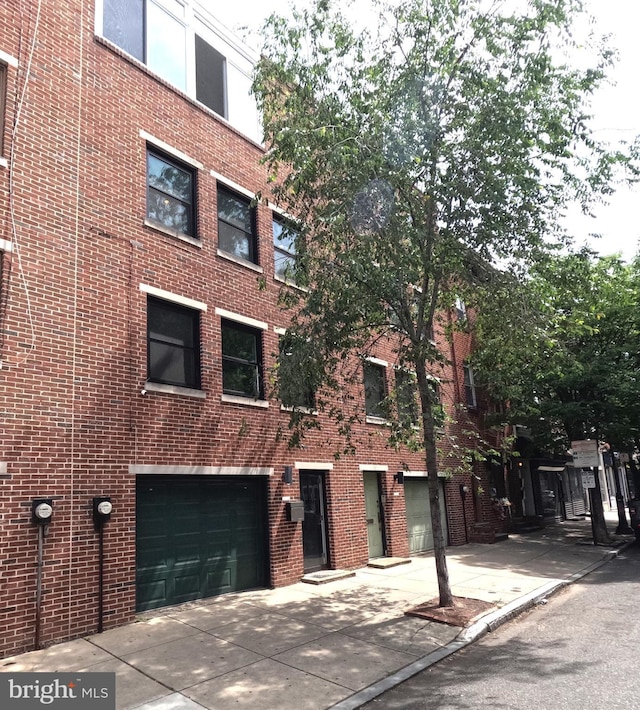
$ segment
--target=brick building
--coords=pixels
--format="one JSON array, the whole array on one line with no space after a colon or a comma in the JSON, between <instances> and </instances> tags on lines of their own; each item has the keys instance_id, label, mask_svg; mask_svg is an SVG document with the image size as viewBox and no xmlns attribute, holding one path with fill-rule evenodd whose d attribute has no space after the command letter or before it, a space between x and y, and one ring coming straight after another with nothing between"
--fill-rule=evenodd
<instances>
[{"instance_id":1,"label":"brick building","mask_svg":"<svg viewBox=\"0 0 640 710\"><path fill-rule=\"evenodd\" d=\"M252 198L265 189L259 119L249 93L253 55L193 0L69 0L59 3L7 0L0 5L0 193L2 444L0 452L0 655L6 655L132 621L136 611L236 590L293 583L309 570L365 566L370 556L417 554L430 548L427 482L423 456L387 448L385 423L372 413L358 426L356 454L334 460L337 426L327 420L294 452L278 434L288 426L289 415L265 388L287 315L277 305L282 265L292 255L284 242L274 241L282 222L276 205ZM481 494L488 468L477 475L442 479L443 515L449 545L464 544L477 521L494 522L490 500ZM481 416L471 372L463 366L471 338L461 331L447 347L451 366L442 388L445 404L469 403L468 423L479 427ZM352 393L364 412L376 402L365 395L364 374L385 389L396 378L391 353L382 347L364 366L362 386ZM102 579L99 536L92 517L95 498L109 498L114 510L103 528ZM33 523L33 501L50 501L52 515L46 528ZM306 511L304 523L291 521L288 501L303 498ZM462 484L477 494L462 498ZM404 486L393 477L404 470Z\"/></svg>"}]
</instances>

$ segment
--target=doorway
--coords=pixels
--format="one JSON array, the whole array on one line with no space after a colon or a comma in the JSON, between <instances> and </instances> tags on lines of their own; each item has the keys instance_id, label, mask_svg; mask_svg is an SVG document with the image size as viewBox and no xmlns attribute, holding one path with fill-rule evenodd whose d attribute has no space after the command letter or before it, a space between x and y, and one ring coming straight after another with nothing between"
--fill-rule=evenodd
<instances>
[{"instance_id":1,"label":"doorway","mask_svg":"<svg viewBox=\"0 0 640 710\"><path fill-rule=\"evenodd\" d=\"M381 503L379 480L378 474L374 472L363 472L365 501L368 542L368 555L370 559L381 557L385 556L384 534L383 532L384 524L383 511Z\"/></svg>"},{"instance_id":2,"label":"doorway","mask_svg":"<svg viewBox=\"0 0 640 710\"><path fill-rule=\"evenodd\" d=\"M304 518L302 526L304 572L307 573L328 568L326 516L324 481L324 474L311 471L300 471L300 477L301 497L304 504Z\"/></svg>"}]
</instances>

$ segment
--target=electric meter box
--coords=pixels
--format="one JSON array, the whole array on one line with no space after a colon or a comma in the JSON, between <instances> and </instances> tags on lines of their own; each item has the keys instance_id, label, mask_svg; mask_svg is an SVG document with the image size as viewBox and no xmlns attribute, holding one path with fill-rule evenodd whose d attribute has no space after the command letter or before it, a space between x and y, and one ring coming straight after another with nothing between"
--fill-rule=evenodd
<instances>
[{"instance_id":1,"label":"electric meter box","mask_svg":"<svg viewBox=\"0 0 640 710\"><path fill-rule=\"evenodd\" d=\"M112 506L110 497L106 497L93 497L93 518L96 525L102 524L110 519L112 510Z\"/></svg>"},{"instance_id":2,"label":"electric meter box","mask_svg":"<svg viewBox=\"0 0 640 710\"><path fill-rule=\"evenodd\" d=\"M51 522L53 501L50 497L46 499L33 499L31 508L32 514L32 522L37 525L47 525Z\"/></svg>"},{"instance_id":3,"label":"electric meter box","mask_svg":"<svg viewBox=\"0 0 640 710\"><path fill-rule=\"evenodd\" d=\"M304 521L304 503L301 499L287 502L287 520L293 522L299 522Z\"/></svg>"}]
</instances>

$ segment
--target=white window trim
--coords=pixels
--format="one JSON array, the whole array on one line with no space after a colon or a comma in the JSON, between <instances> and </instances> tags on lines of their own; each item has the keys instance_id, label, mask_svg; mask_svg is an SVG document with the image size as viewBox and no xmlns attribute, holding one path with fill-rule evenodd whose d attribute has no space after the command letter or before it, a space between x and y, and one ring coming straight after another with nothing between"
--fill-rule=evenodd
<instances>
[{"instance_id":1,"label":"white window trim","mask_svg":"<svg viewBox=\"0 0 640 710\"><path fill-rule=\"evenodd\" d=\"M242 396L223 393L220 400L224 403L241 405L262 408L267 408L270 406L268 401L260 399L254 399L250 397L244 397Z\"/></svg>"},{"instance_id":2,"label":"white window trim","mask_svg":"<svg viewBox=\"0 0 640 710\"><path fill-rule=\"evenodd\" d=\"M210 172L211 176L215 178L217 182L221 183L224 186L252 200L256 200L256 195L254 193L235 182L212 169Z\"/></svg>"},{"instance_id":3,"label":"white window trim","mask_svg":"<svg viewBox=\"0 0 640 710\"><path fill-rule=\"evenodd\" d=\"M143 222L144 225L158 232L200 248L202 248L202 243L199 239L179 232L175 230L172 230L161 224L145 218Z\"/></svg>"},{"instance_id":4,"label":"white window trim","mask_svg":"<svg viewBox=\"0 0 640 710\"><path fill-rule=\"evenodd\" d=\"M388 472L389 468L389 465L365 464L359 464L359 470L363 472Z\"/></svg>"},{"instance_id":5,"label":"white window trim","mask_svg":"<svg viewBox=\"0 0 640 710\"><path fill-rule=\"evenodd\" d=\"M196 466L172 465L130 464L128 468L129 474L136 475L182 475L186 476L193 475L197 476L201 475L212 476L272 476L274 472L273 467L239 466Z\"/></svg>"},{"instance_id":6,"label":"white window trim","mask_svg":"<svg viewBox=\"0 0 640 710\"><path fill-rule=\"evenodd\" d=\"M9 240L0 239L0 251L11 252L12 250L12 244Z\"/></svg>"},{"instance_id":7,"label":"white window trim","mask_svg":"<svg viewBox=\"0 0 640 710\"><path fill-rule=\"evenodd\" d=\"M245 268L249 269L258 273L264 273L263 267L250 261L243 259L223 250L217 248L217 254L218 256L241 266Z\"/></svg>"},{"instance_id":8,"label":"white window trim","mask_svg":"<svg viewBox=\"0 0 640 710\"><path fill-rule=\"evenodd\" d=\"M298 470L311 470L328 471L332 471L334 467L334 463L312 462L308 462L294 461L294 468Z\"/></svg>"},{"instance_id":9,"label":"white window trim","mask_svg":"<svg viewBox=\"0 0 640 710\"><path fill-rule=\"evenodd\" d=\"M416 471L408 470L403 472L405 477L417 478L428 478L429 476L427 471ZM437 477L445 479L448 478L448 474L446 472L442 472L438 471Z\"/></svg>"},{"instance_id":10,"label":"white window trim","mask_svg":"<svg viewBox=\"0 0 640 710\"><path fill-rule=\"evenodd\" d=\"M299 406L297 407L281 405L280 407L281 411L289 412L293 412L295 411L300 412L307 415L318 416L318 411L307 407Z\"/></svg>"},{"instance_id":11,"label":"white window trim","mask_svg":"<svg viewBox=\"0 0 640 710\"><path fill-rule=\"evenodd\" d=\"M269 329L268 324L264 322L248 317L221 308L215 307L215 314L222 318L264 331Z\"/></svg>"},{"instance_id":12,"label":"white window trim","mask_svg":"<svg viewBox=\"0 0 640 710\"><path fill-rule=\"evenodd\" d=\"M197 161L181 151L175 148L142 129L139 132L141 138L151 145L157 148L163 152L196 169L202 170L204 166L201 162Z\"/></svg>"},{"instance_id":13,"label":"white window trim","mask_svg":"<svg viewBox=\"0 0 640 710\"><path fill-rule=\"evenodd\" d=\"M16 58L1 50L0 51L0 62L1 62L13 68L18 68L20 62Z\"/></svg>"},{"instance_id":14,"label":"white window trim","mask_svg":"<svg viewBox=\"0 0 640 710\"><path fill-rule=\"evenodd\" d=\"M208 308L206 304L202 302L185 297L144 284L140 283L139 287L140 291L163 300L172 302L196 310L206 312Z\"/></svg>"},{"instance_id":15,"label":"white window trim","mask_svg":"<svg viewBox=\"0 0 640 710\"><path fill-rule=\"evenodd\" d=\"M388 362L384 360L379 359L375 357L368 356L364 358L365 362L368 362L374 365L381 366L379 367L387 368L388 366Z\"/></svg>"},{"instance_id":16,"label":"white window trim","mask_svg":"<svg viewBox=\"0 0 640 710\"><path fill-rule=\"evenodd\" d=\"M282 336L286 335L287 331L287 329L282 327L277 326L273 326L273 330L275 334Z\"/></svg>"},{"instance_id":17,"label":"white window trim","mask_svg":"<svg viewBox=\"0 0 640 710\"><path fill-rule=\"evenodd\" d=\"M148 392L152 392L185 396L194 398L205 399L206 397L206 392L196 389L147 381L144 386L145 390Z\"/></svg>"},{"instance_id":18,"label":"white window trim","mask_svg":"<svg viewBox=\"0 0 640 710\"><path fill-rule=\"evenodd\" d=\"M366 424L371 424L383 426L390 426L389 420L383 417L379 417L367 414L365 420Z\"/></svg>"}]
</instances>

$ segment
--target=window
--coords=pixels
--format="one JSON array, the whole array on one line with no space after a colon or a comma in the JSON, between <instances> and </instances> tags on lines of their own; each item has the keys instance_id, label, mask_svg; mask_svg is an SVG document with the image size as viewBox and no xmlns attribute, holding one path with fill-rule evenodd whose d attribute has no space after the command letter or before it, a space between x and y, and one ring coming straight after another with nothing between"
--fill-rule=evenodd
<instances>
[{"instance_id":1,"label":"window","mask_svg":"<svg viewBox=\"0 0 640 710\"><path fill-rule=\"evenodd\" d=\"M286 407L293 407L314 410L316 405L315 398L315 390L311 380L312 376L309 370L309 363L314 361L307 353L311 344L291 334L285 334L279 338L279 352L278 373L279 385L282 403Z\"/></svg>"},{"instance_id":2,"label":"window","mask_svg":"<svg viewBox=\"0 0 640 710\"><path fill-rule=\"evenodd\" d=\"M98 32L107 39L135 58L172 85L203 104L257 141L261 140L257 107L250 93L252 71L255 58L226 38L209 14L204 0L101 0L98 4Z\"/></svg>"},{"instance_id":3,"label":"window","mask_svg":"<svg viewBox=\"0 0 640 710\"><path fill-rule=\"evenodd\" d=\"M365 407L367 415L381 418L385 418L385 413L383 405L387 395L386 387L385 368L378 364L367 361L364 364Z\"/></svg>"},{"instance_id":4,"label":"window","mask_svg":"<svg viewBox=\"0 0 640 710\"><path fill-rule=\"evenodd\" d=\"M4 137L5 119L6 105L7 83L7 64L0 62L0 156L4 154Z\"/></svg>"},{"instance_id":5,"label":"window","mask_svg":"<svg viewBox=\"0 0 640 710\"><path fill-rule=\"evenodd\" d=\"M219 249L241 259L257 264L256 234L255 223L255 211L251 206L250 200L239 196L219 186L217 195L218 209L218 245Z\"/></svg>"},{"instance_id":6,"label":"window","mask_svg":"<svg viewBox=\"0 0 640 710\"><path fill-rule=\"evenodd\" d=\"M261 332L257 330L232 321L222 320L222 327L223 393L257 399L263 399L262 374Z\"/></svg>"},{"instance_id":7,"label":"window","mask_svg":"<svg viewBox=\"0 0 640 710\"><path fill-rule=\"evenodd\" d=\"M154 382L196 389L200 389L200 342L199 338L200 316L198 311L169 302L149 297L147 304L148 372L148 380Z\"/></svg>"},{"instance_id":8,"label":"window","mask_svg":"<svg viewBox=\"0 0 640 710\"><path fill-rule=\"evenodd\" d=\"M296 245L297 231L288 223L274 216L273 222L274 257L275 271L276 277L286 281L295 281L296 256Z\"/></svg>"},{"instance_id":9,"label":"window","mask_svg":"<svg viewBox=\"0 0 640 710\"><path fill-rule=\"evenodd\" d=\"M396 384L396 393L398 417L400 424L407 426L412 426L416 424L418 419L418 413L416 401L416 384L415 375L411 372L402 369L398 369L395 374Z\"/></svg>"},{"instance_id":10,"label":"window","mask_svg":"<svg viewBox=\"0 0 640 710\"><path fill-rule=\"evenodd\" d=\"M466 321L467 316L466 309L466 305L462 299L458 297L455 302L456 316L457 321L462 322Z\"/></svg>"},{"instance_id":11,"label":"window","mask_svg":"<svg viewBox=\"0 0 640 710\"><path fill-rule=\"evenodd\" d=\"M473 369L469 366L464 366L464 382L466 403L469 408L475 408L477 405L476 392Z\"/></svg>"},{"instance_id":12,"label":"window","mask_svg":"<svg viewBox=\"0 0 640 710\"><path fill-rule=\"evenodd\" d=\"M195 173L193 169L162 154L148 149L147 154L147 216L149 220L174 233L195 237Z\"/></svg>"}]
</instances>

